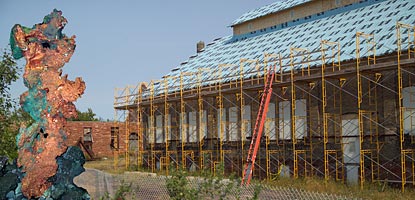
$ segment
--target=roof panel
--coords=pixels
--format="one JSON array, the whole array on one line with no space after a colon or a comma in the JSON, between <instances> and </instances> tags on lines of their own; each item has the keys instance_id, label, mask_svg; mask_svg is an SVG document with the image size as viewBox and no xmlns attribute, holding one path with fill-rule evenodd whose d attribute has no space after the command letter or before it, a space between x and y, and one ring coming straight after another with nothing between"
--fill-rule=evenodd
<instances>
[{"instance_id":1,"label":"roof panel","mask_svg":"<svg viewBox=\"0 0 415 200\"><path fill-rule=\"evenodd\" d=\"M233 26L253 19L283 10L292 7L311 1L312 0L285 0L281 1L278 1L274 3L255 9L248 12L244 14L232 22L230 26Z\"/></svg>"},{"instance_id":2,"label":"roof panel","mask_svg":"<svg viewBox=\"0 0 415 200\"><path fill-rule=\"evenodd\" d=\"M375 39L378 43L376 51L377 56L396 51L396 42L395 25L398 20L402 18L402 23L411 24L415 23L415 12L411 11L411 7L415 7L415 1L394 1L391 0L378 3L376 6L367 6L313 21L302 24L302 26L296 26L290 27L232 42L231 43L232 36L224 37L218 40L213 44L206 47L204 52L200 53L189 62L181 65L176 70L167 75L179 77L181 72L188 71L198 72L198 68L208 69L203 76L204 84L213 84L217 83L220 77L218 69L218 64L233 64L239 66L240 58L255 59L262 60L264 53L272 53L281 54L283 58L289 58L290 52L290 47L307 48L309 52L313 50L319 51L321 40L336 41L340 42L341 48L341 61L347 60L355 58L356 39L355 38L356 32L375 33ZM244 65L244 78L249 78L257 75L255 64ZM240 70L233 70L231 71L226 71L221 75L232 76L234 77L226 80L226 81L239 79ZM289 63L290 59L283 59L283 71L287 71L291 70ZM193 84L188 86L195 87L194 83L198 80L196 72L190 77L186 77L186 80L193 81ZM169 87L169 89L174 90L178 88L180 81L169 79L174 87ZM310 54L310 60L319 60L322 56L318 53ZM362 45L362 57L367 51L366 47ZM363 18L359 18L363 13L369 13ZM312 63L312 65L319 65L318 61ZM370 21L373 17L377 17L374 20ZM301 69L301 65L295 67ZM224 77L221 81L225 81Z\"/></svg>"}]
</instances>

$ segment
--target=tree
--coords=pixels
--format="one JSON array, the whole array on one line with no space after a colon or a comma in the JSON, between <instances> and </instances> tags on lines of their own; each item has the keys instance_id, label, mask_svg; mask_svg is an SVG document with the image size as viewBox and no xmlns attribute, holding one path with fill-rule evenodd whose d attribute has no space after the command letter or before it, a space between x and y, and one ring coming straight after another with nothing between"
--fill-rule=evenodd
<instances>
[{"instance_id":1,"label":"tree","mask_svg":"<svg viewBox=\"0 0 415 200\"><path fill-rule=\"evenodd\" d=\"M78 110L77 111L78 117L76 118L67 119L70 121L100 121L98 120L100 119L96 118L96 114L93 112L91 108L88 108L86 112L82 112Z\"/></svg>"},{"instance_id":2,"label":"tree","mask_svg":"<svg viewBox=\"0 0 415 200\"><path fill-rule=\"evenodd\" d=\"M10 85L18 79L19 75L19 69L16 62L8 51L5 49L0 58L0 123L0 155L5 155L12 159L17 157L17 148L15 138L18 132L20 124L20 120L23 115L20 111L15 111L15 101L12 100L10 92Z\"/></svg>"}]
</instances>

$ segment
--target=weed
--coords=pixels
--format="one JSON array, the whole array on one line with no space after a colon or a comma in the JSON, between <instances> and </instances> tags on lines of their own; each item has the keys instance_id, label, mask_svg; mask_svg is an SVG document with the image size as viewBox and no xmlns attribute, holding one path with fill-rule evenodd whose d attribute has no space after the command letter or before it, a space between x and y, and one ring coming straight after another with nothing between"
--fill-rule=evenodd
<instances>
[{"instance_id":1,"label":"weed","mask_svg":"<svg viewBox=\"0 0 415 200\"><path fill-rule=\"evenodd\" d=\"M170 167L171 176L168 176L166 180L166 184L169 194L172 199L180 200L195 199L220 199L218 200L228 199L232 196L232 199L241 199L242 188L240 186L241 182L240 178L237 178L233 175L226 177L223 175L224 169L223 164L220 164L216 169L214 174L209 170L202 171L201 176L199 177L189 177L186 171L182 170L178 170L174 167ZM261 186L256 186L254 189L254 194L252 199L258 199L259 194L261 190Z\"/></svg>"},{"instance_id":2,"label":"weed","mask_svg":"<svg viewBox=\"0 0 415 200\"><path fill-rule=\"evenodd\" d=\"M110 197L109 193L107 191L104 196L99 199L101 200L122 200L131 199L126 197L132 192L132 183L127 184L124 180L121 180L120 186L118 188L113 197Z\"/></svg>"}]
</instances>

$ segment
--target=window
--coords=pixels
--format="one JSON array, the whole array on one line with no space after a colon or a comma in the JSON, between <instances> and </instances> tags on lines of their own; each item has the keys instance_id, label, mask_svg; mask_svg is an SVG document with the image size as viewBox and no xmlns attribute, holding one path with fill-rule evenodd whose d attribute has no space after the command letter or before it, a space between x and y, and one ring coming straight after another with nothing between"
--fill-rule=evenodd
<instances>
[{"instance_id":1,"label":"window","mask_svg":"<svg viewBox=\"0 0 415 200\"><path fill-rule=\"evenodd\" d=\"M264 135L269 137L268 138L271 140L276 140L276 135L275 118L275 104L273 103L269 103L266 119L264 126Z\"/></svg>"},{"instance_id":2,"label":"window","mask_svg":"<svg viewBox=\"0 0 415 200\"><path fill-rule=\"evenodd\" d=\"M110 145L111 149L118 150L119 148L119 127L111 127L111 140Z\"/></svg>"},{"instance_id":3,"label":"window","mask_svg":"<svg viewBox=\"0 0 415 200\"><path fill-rule=\"evenodd\" d=\"M290 128L291 123L290 114L290 102L288 101L281 101L283 102L279 102L279 139L283 140L287 140L291 139L291 132Z\"/></svg>"},{"instance_id":4,"label":"window","mask_svg":"<svg viewBox=\"0 0 415 200\"><path fill-rule=\"evenodd\" d=\"M245 132L241 133L242 135L242 140L247 140L247 137L251 137L251 131L252 133L251 126L251 109L250 105L244 105L243 118L242 122L243 126L243 131Z\"/></svg>"},{"instance_id":5,"label":"window","mask_svg":"<svg viewBox=\"0 0 415 200\"><path fill-rule=\"evenodd\" d=\"M155 119L156 126L155 130L156 138L156 143L162 143L164 142L163 127L163 115L156 115L156 121Z\"/></svg>"},{"instance_id":6,"label":"window","mask_svg":"<svg viewBox=\"0 0 415 200\"><path fill-rule=\"evenodd\" d=\"M404 114L403 112L404 124L404 133L413 136L415 136L415 86L410 86L412 87L407 87L402 89L403 97L403 107Z\"/></svg>"},{"instance_id":7,"label":"window","mask_svg":"<svg viewBox=\"0 0 415 200\"><path fill-rule=\"evenodd\" d=\"M356 114L351 114L347 115L343 115L342 118L341 127L342 125L342 136L359 136L359 132L358 117Z\"/></svg>"},{"instance_id":8,"label":"window","mask_svg":"<svg viewBox=\"0 0 415 200\"><path fill-rule=\"evenodd\" d=\"M230 107L229 110L229 123L228 128L229 132L229 140L232 141L237 141L238 139L238 116L238 108L236 107Z\"/></svg>"},{"instance_id":9,"label":"window","mask_svg":"<svg viewBox=\"0 0 415 200\"><path fill-rule=\"evenodd\" d=\"M129 149L134 151L135 150L139 149L138 148L138 140L139 138L137 133L133 132L134 133L130 133L129 138Z\"/></svg>"},{"instance_id":10,"label":"window","mask_svg":"<svg viewBox=\"0 0 415 200\"><path fill-rule=\"evenodd\" d=\"M186 112L182 112L184 113L180 113L179 124L180 125L179 128L179 140L183 141L181 142L186 142L188 133L187 130L188 130L187 128L187 124L188 126L187 121Z\"/></svg>"},{"instance_id":11,"label":"window","mask_svg":"<svg viewBox=\"0 0 415 200\"><path fill-rule=\"evenodd\" d=\"M201 128L200 132L202 135L201 134L199 140L200 142L203 138L207 138L207 114L206 110L202 110L202 118L200 122L201 123L200 126L200 130Z\"/></svg>"},{"instance_id":12,"label":"window","mask_svg":"<svg viewBox=\"0 0 415 200\"><path fill-rule=\"evenodd\" d=\"M90 127L84 127L83 137L83 141L86 142L90 142L94 141L92 139L92 128Z\"/></svg>"},{"instance_id":13,"label":"window","mask_svg":"<svg viewBox=\"0 0 415 200\"><path fill-rule=\"evenodd\" d=\"M307 132L307 122L306 117L307 113L306 109L307 109L306 105L306 100L304 99L300 99L295 101L296 105L295 106L295 133L296 139L301 139L305 137Z\"/></svg>"},{"instance_id":14,"label":"window","mask_svg":"<svg viewBox=\"0 0 415 200\"><path fill-rule=\"evenodd\" d=\"M86 148L92 151L92 145L93 141L92 134L92 128L90 127L84 127L83 132L83 142L85 146L85 148Z\"/></svg>"},{"instance_id":15,"label":"window","mask_svg":"<svg viewBox=\"0 0 415 200\"><path fill-rule=\"evenodd\" d=\"M226 118L226 108L221 108L223 109L218 109L217 116L218 121L217 122L218 138L222 139L224 141L228 141L227 135ZM222 115L219 114L222 113Z\"/></svg>"},{"instance_id":16,"label":"window","mask_svg":"<svg viewBox=\"0 0 415 200\"><path fill-rule=\"evenodd\" d=\"M188 142L197 142L198 135L197 124L197 112L193 111L188 113L189 120L188 129L189 127L188 134L189 132L188 138Z\"/></svg>"},{"instance_id":17,"label":"window","mask_svg":"<svg viewBox=\"0 0 415 200\"><path fill-rule=\"evenodd\" d=\"M291 105L290 101L281 101L283 102L279 102L279 139L284 140L289 140L292 138L291 125L292 127L291 116ZM301 139L305 137L307 132L306 105L306 100L304 99L297 99L299 100L295 100L295 138L297 139Z\"/></svg>"}]
</instances>

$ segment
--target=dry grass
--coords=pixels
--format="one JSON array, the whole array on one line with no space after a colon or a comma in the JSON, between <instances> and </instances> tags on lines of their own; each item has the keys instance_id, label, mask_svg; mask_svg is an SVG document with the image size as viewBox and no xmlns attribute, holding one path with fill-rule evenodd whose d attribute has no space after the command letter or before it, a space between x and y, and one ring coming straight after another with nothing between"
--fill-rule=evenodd
<instances>
[{"instance_id":1,"label":"dry grass","mask_svg":"<svg viewBox=\"0 0 415 200\"><path fill-rule=\"evenodd\" d=\"M126 170L124 166L118 165L117 169L114 168L114 163L113 159L103 159L101 160L87 161L84 166L86 168L91 168L95 169L109 173L114 174L121 174Z\"/></svg>"},{"instance_id":2,"label":"dry grass","mask_svg":"<svg viewBox=\"0 0 415 200\"><path fill-rule=\"evenodd\" d=\"M415 191L412 189L407 189L405 193L401 193L400 189L392 188L383 184L367 183L362 191L359 185L346 185L342 183L331 180L327 181L317 178L301 178L297 179L285 178L280 178L280 179L271 181L263 182L270 185L285 187L290 187L310 191L332 194L342 195L355 198L370 199L397 199L410 200L414 199L415 195Z\"/></svg>"},{"instance_id":3,"label":"dry grass","mask_svg":"<svg viewBox=\"0 0 415 200\"><path fill-rule=\"evenodd\" d=\"M132 163L130 163L130 167L127 169L125 165L125 158L120 156L115 166L114 160L112 158L95 160L91 161L87 161L84 166L86 168L91 168L106 172L112 174L121 174L125 172L126 171L135 171L150 172L146 169L142 169L138 170L138 167Z\"/></svg>"},{"instance_id":4,"label":"dry grass","mask_svg":"<svg viewBox=\"0 0 415 200\"><path fill-rule=\"evenodd\" d=\"M331 180L327 181L317 178L301 178L297 179L285 178L278 178L280 179L269 181L264 181L261 183L267 184L273 186L290 187L304 190L309 191L332 194L342 195L356 198L380 200L381 199L397 199L410 200L414 199L415 195L415 190L408 188L405 193L401 193L400 189L392 188L387 186L383 184L379 184L373 183L371 184L367 183L362 191L358 185L346 185L342 183ZM88 161L83 167L96 169L113 174L121 174L127 171L125 167L123 158L120 158L118 162L117 169L114 168L114 163L113 159L108 159L92 161ZM138 169L130 169L130 171L135 171ZM138 170L143 172L147 170L145 170ZM164 174L161 171L160 174Z\"/></svg>"}]
</instances>

